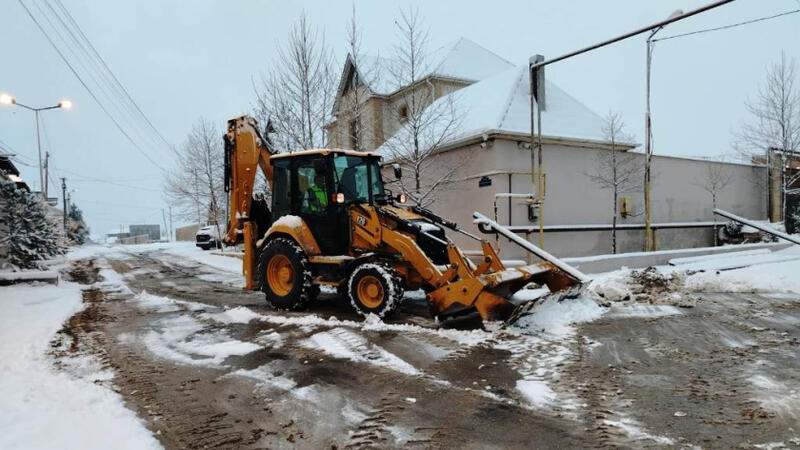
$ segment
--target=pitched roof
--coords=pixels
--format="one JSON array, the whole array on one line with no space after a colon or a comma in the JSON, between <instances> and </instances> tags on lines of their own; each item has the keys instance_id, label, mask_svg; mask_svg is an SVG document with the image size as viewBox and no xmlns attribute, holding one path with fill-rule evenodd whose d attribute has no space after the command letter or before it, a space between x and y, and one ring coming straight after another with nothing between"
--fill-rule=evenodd
<instances>
[{"instance_id":1,"label":"pitched roof","mask_svg":"<svg viewBox=\"0 0 800 450\"><path fill-rule=\"evenodd\" d=\"M494 132L516 134L530 134L530 90L527 65L520 65L494 75L438 99L429 108L436 110L438 105L454 103L460 121L444 144ZM598 141L605 141L601 129L604 119L550 81L545 81L546 109L542 113L543 136ZM389 152L386 143L376 150L386 156ZM389 139L400 138L398 134Z\"/></svg>"},{"instance_id":2,"label":"pitched roof","mask_svg":"<svg viewBox=\"0 0 800 450\"><path fill-rule=\"evenodd\" d=\"M513 67L512 63L467 38L462 37L431 52L426 61L428 68L420 78L433 77L451 78L467 82L475 82ZM360 79L369 85L370 90L376 95L389 95L406 86L398 86L392 75L391 67L397 63L396 59L372 55L359 55L360 68L354 68L358 70ZM344 83L353 64L352 57L348 55L340 81L339 96L343 93Z\"/></svg>"},{"instance_id":3,"label":"pitched roof","mask_svg":"<svg viewBox=\"0 0 800 450\"><path fill-rule=\"evenodd\" d=\"M520 65L450 94L464 112L456 135L462 138L471 135L493 131L512 133L530 133L530 88L527 65ZM604 119L550 81L545 80L546 109L542 113L542 126L544 136L599 140L604 140L601 130ZM448 101L444 98L436 101Z\"/></svg>"},{"instance_id":4,"label":"pitched roof","mask_svg":"<svg viewBox=\"0 0 800 450\"><path fill-rule=\"evenodd\" d=\"M466 38L462 37L449 45L441 47L431 54L431 69L428 75L437 76L475 82L513 67L512 63L487 49Z\"/></svg>"}]
</instances>

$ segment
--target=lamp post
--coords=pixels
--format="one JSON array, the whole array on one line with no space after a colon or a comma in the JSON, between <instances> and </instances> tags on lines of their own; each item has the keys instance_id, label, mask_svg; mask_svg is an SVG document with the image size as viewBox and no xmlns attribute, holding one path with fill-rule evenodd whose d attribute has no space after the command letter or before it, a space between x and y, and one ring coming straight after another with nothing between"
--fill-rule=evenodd
<instances>
[{"instance_id":1,"label":"lamp post","mask_svg":"<svg viewBox=\"0 0 800 450\"><path fill-rule=\"evenodd\" d=\"M35 116L36 131L39 166L40 184L42 191L43 201L47 201L47 193L42 162L42 157L39 124L39 113L43 111L62 108L65 109L70 109L72 106L72 102L68 100L63 100L54 106L39 108L32 107L18 102L15 98L7 94L0 94L0 104L16 105L34 112Z\"/></svg>"},{"instance_id":2,"label":"lamp post","mask_svg":"<svg viewBox=\"0 0 800 450\"><path fill-rule=\"evenodd\" d=\"M645 178L644 183L645 217L645 251L653 251L653 243L651 225L651 168L652 146L650 99L651 66L653 46L653 38L666 25L662 25L652 30L646 41L646 102L645 125ZM683 10L676 10L669 16L667 20L683 15Z\"/></svg>"}]
</instances>

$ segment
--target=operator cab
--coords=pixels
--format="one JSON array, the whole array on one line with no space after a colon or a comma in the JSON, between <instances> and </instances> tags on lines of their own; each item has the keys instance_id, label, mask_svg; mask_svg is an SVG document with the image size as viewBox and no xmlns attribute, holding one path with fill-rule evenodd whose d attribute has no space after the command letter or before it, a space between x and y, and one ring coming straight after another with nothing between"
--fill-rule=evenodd
<instances>
[{"instance_id":1,"label":"operator cab","mask_svg":"<svg viewBox=\"0 0 800 450\"><path fill-rule=\"evenodd\" d=\"M272 214L275 219L288 215L300 216L309 227L324 254L335 255L346 254L349 242L344 242L340 237L349 235L349 225L348 206L354 203L385 204L389 198L383 184L380 171L380 158L377 154L342 150L314 150L274 156L269 160L273 166Z\"/></svg>"}]
</instances>

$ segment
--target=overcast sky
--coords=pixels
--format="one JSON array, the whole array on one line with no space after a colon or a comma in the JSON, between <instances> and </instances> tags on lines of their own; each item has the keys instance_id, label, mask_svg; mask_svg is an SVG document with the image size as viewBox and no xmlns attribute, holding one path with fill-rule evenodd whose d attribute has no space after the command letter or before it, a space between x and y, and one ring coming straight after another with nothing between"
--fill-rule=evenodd
<instances>
[{"instance_id":1,"label":"overcast sky","mask_svg":"<svg viewBox=\"0 0 800 450\"><path fill-rule=\"evenodd\" d=\"M223 127L226 120L252 109L252 77L258 78L275 57L275 47L303 11L323 31L341 59L346 52L345 31L352 1L191 1L187 0L91 1L61 0L123 85L167 141L178 146L200 115ZM0 90L31 106L47 106L65 98L74 101L74 109L43 112L43 147L52 154L52 178L65 177L95 236L131 223L162 223L162 172L125 139L67 67L17 0L2 0L0 8ZM746 26L657 43L654 55L652 93L655 148L656 153L691 156L713 156L730 153L731 131L748 116L742 102L755 94L767 67L785 51L788 57L800 58L800 13ZM429 27L432 50L464 35L518 65L537 52L549 58L667 17L675 9L692 10L712 0L660 2L635 0L511 1L355 1L367 52L389 55L396 36L393 21L399 10L414 4ZM645 37L637 38L547 67L547 78L601 115L611 109L622 112L629 129L642 142L645 100ZM740 0L661 30L661 37L748 20L800 8L799 0ZM36 162L36 141L33 114L19 107L0 105L0 139L25 161ZM169 169L173 163L166 147L120 120L133 139L160 165ZM37 169L20 165L24 179L39 190ZM40 0L23 0L37 16L46 5Z\"/></svg>"}]
</instances>

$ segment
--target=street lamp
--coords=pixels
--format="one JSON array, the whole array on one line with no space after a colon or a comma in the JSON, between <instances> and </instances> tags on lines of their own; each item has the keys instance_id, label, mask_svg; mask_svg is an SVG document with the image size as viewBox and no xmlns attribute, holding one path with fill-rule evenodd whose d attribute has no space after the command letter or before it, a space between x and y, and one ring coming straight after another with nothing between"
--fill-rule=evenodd
<instances>
[{"instance_id":1,"label":"street lamp","mask_svg":"<svg viewBox=\"0 0 800 450\"><path fill-rule=\"evenodd\" d=\"M656 28L651 32L646 41L647 46L646 67L646 98L645 131L645 178L644 182L645 208L645 251L653 251L653 245L651 223L651 168L652 146L650 99L651 66L653 46L653 38L665 25ZM683 15L683 10L675 10L666 20L670 20Z\"/></svg>"},{"instance_id":2,"label":"street lamp","mask_svg":"<svg viewBox=\"0 0 800 450\"><path fill-rule=\"evenodd\" d=\"M65 109L71 109L73 105L71 101L67 100L61 100L57 105L48 107L38 108L33 107L20 103L13 97L4 93L0 93L0 104L16 105L34 112L35 114L35 118L37 138L37 144L39 165L40 185L42 190L43 200L47 201L47 186L42 163L42 157L40 137L39 126L39 115L40 111L43 111L62 108Z\"/></svg>"}]
</instances>

